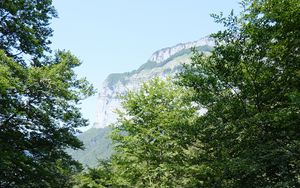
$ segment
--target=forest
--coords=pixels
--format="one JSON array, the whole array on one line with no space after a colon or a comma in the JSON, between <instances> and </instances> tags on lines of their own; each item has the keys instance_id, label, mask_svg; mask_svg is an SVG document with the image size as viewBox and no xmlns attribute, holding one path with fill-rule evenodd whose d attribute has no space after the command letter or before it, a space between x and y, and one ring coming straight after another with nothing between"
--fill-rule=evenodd
<instances>
[{"instance_id":1,"label":"forest","mask_svg":"<svg viewBox=\"0 0 300 188\"><path fill-rule=\"evenodd\" d=\"M242 0L240 3L243 9L237 16L233 10L230 15L216 14L211 15L215 22L221 24L225 29L210 35L216 44L209 54L200 53L197 48L193 48L192 63L184 65L183 70L173 78L165 80L157 78L145 83L138 91L129 92L122 97L122 109L118 110L118 122L112 125L113 132L110 136L115 150L109 159L100 161L97 167L85 169L67 153L66 149L83 149L83 145L76 136L79 132L78 127L88 126L88 122L83 117L78 106L81 101L95 93L94 87L84 78L79 78L74 69L81 65L81 61L69 51L63 50L53 52L50 47L53 30L50 26L51 19L59 16L50 0L39 1L33 0L1 0L0 5L0 188L53 187L95 188L102 187L269 187L300 187L300 0Z\"/></svg>"}]
</instances>

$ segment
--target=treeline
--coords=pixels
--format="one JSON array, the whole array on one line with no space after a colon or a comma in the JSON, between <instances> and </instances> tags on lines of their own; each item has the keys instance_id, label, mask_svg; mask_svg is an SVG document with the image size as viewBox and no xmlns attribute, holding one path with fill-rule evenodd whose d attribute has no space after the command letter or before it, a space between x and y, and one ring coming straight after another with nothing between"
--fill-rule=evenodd
<instances>
[{"instance_id":1,"label":"treeline","mask_svg":"<svg viewBox=\"0 0 300 188\"><path fill-rule=\"evenodd\" d=\"M173 80L164 80L155 79L145 84L136 92L130 92L123 97L122 110L118 111L118 121L113 127L112 137L115 152L110 160L100 162L99 167L88 170L76 177L77 187L300 187L300 52L300 0L248 0L242 2L243 10L240 15L236 16L232 13L227 17L220 15L212 15L216 22L223 24L226 29L212 35L216 44L211 54L207 56L194 49L191 65L185 65L183 72Z\"/></svg>"},{"instance_id":2,"label":"treeline","mask_svg":"<svg viewBox=\"0 0 300 188\"><path fill-rule=\"evenodd\" d=\"M232 13L227 18L220 15L212 15L216 22L223 24L225 29L211 36L215 41L215 46L210 55L204 55L194 49L191 64L184 67L183 71L174 80L164 80L155 79L145 84L136 92L130 92L123 97L123 109L118 111L119 117L113 128L112 138L115 152L109 160L100 162L98 167L80 173L82 167L65 152L67 148L80 149L82 145L75 136L76 128L87 125L87 121L83 119L77 105L84 98L93 94L93 87L84 79L78 79L73 69L80 65L80 61L69 52L61 51L53 53L49 47L52 31L49 25L50 19L57 16L51 0L38 1L30 0L1 0L0 6L0 187L123 187L300 187L300 44L300 0L242 0L243 11L237 16Z\"/></svg>"}]
</instances>

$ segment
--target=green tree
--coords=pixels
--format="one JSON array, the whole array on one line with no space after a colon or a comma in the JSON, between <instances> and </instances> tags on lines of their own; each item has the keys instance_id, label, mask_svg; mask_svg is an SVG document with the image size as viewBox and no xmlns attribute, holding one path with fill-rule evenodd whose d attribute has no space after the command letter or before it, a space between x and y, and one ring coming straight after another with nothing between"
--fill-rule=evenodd
<instances>
[{"instance_id":1,"label":"green tree","mask_svg":"<svg viewBox=\"0 0 300 188\"><path fill-rule=\"evenodd\" d=\"M75 136L77 127L86 126L88 121L83 119L78 107L79 101L93 94L93 89L86 80L77 78L74 68L80 65L80 61L69 52L59 51L53 56L46 56L46 52L51 52L49 46L50 42L48 38L52 35L52 30L49 26L50 19L57 16L51 0L1 0L0 5L0 127L0 187L71 187L71 176L76 172L81 169L81 165L75 161L65 152L67 148L79 149L83 146Z\"/></svg>"},{"instance_id":2,"label":"green tree","mask_svg":"<svg viewBox=\"0 0 300 188\"><path fill-rule=\"evenodd\" d=\"M89 168L87 171L80 174L76 176L75 180L76 184L73 188L95 188L114 187L118 187L115 183L113 178L118 175L113 174L113 167L110 161L106 161L99 161L98 167L94 168Z\"/></svg>"},{"instance_id":3,"label":"green tree","mask_svg":"<svg viewBox=\"0 0 300 188\"><path fill-rule=\"evenodd\" d=\"M192 133L194 128L191 125L197 113L197 107L191 107L188 98L190 91L172 84L170 81L162 81L158 79L154 79L148 83L146 83L136 92L130 92L123 97L124 101L122 104L123 110L118 111L119 117L118 122L114 127L114 131L112 138L115 145L115 153L112 158L113 171L116 176L113 181L118 185L134 187L171 187L188 184L192 176L191 171L185 166L193 166L187 162L190 154L189 147L193 141Z\"/></svg>"},{"instance_id":4,"label":"green tree","mask_svg":"<svg viewBox=\"0 0 300 188\"><path fill-rule=\"evenodd\" d=\"M52 0L0 0L0 49L4 50L9 57L13 57L19 61L25 61L21 58L25 55L29 55L31 59L38 59L43 56L45 51L49 52L50 48L47 46L51 43L48 38L52 35L52 30L49 26L51 18L57 16L56 12L52 4ZM37 63L41 63L36 61L35 61Z\"/></svg>"},{"instance_id":5,"label":"green tree","mask_svg":"<svg viewBox=\"0 0 300 188\"><path fill-rule=\"evenodd\" d=\"M214 14L217 22L225 24L225 30L212 35L216 41L216 46L211 55L206 57L199 53L195 52L192 64L187 66L181 76L181 84L192 88L196 91L194 97L196 102L202 105L209 111L197 120L199 141L203 144L203 152L199 154L200 163L211 169L204 182L205 187L300 187L300 104L300 58L299 52L300 46L300 0L248 0L241 2L245 9L240 16L236 17L233 13L226 18Z\"/></svg>"},{"instance_id":6,"label":"green tree","mask_svg":"<svg viewBox=\"0 0 300 188\"><path fill-rule=\"evenodd\" d=\"M81 117L80 109L76 106L79 101L93 93L93 89L85 79L78 79L73 69L81 64L79 60L68 52L58 52L52 60L50 65L39 67L33 67L25 68L6 56L4 52L0 51L0 129L0 187L67 187L70 182L69 177L81 168L80 164L72 159L64 150L69 147L77 149L83 146L75 136L76 131L76 127L86 126L88 121Z\"/></svg>"}]
</instances>

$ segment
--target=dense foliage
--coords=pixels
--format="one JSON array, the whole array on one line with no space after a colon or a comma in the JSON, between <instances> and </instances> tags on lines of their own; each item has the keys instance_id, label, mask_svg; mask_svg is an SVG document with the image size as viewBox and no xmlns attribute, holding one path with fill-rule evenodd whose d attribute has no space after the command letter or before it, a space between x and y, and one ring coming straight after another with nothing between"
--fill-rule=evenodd
<instances>
[{"instance_id":1,"label":"dense foliage","mask_svg":"<svg viewBox=\"0 0 300 188\"><path fill-rule=\"evenodd\" d=\"M8 186L15 187L21 186L28 187L39 187L45 184L48 186L64 183L68 180L63 180L60 178L67 178L63 174L72 172L81 166L74 161L65 153L64 149L68 147L76 148L80 148L81 144L78 139L74 136L76 127L84 126L88 123L82 118L79 109L75 106L81 98L90 95L91 89L85 80L79 80L72 69L81 63L69 53L63 52L58 52L52 64L47 66L25 68L6 56L2 51L0 54L0 79L1 87L0 106L1 110L0 119L1 126L0 135L1 156L0 157L0 184L2 188ZM39 186L38 186L32 177L38 177Z\"/></svg>"},{"instance_id":2,"label":"dense foliage","mask_svg":"<svg viewBox=\"0 0 300 188\"><path fill-rule=\"evenodd\" d=\"M47 46L50 44L49 37L52 36L52 30L49 26L51 18L57 16L56 12L52 4L52 0L42 0L44 1L36 0L0 0L0 49L4 50L9 57L13 57L19 61L24 61L23 57L26 55L35 60L41 58L44 54L45 51L50 51L50 48ZM39 63L34 61L32 62Z\"/></svg>"},{"instance_id":3,"label":"dense foliage","mask_svg":"<svg viewBox=\"0 0 300 188\"><path fill-rule=\"evenodd\" d=\"M196 53L191 66L187 66L185 71L181 75L183 85L191 87L196 90L195 99L209 111L206 115L198 119L199 131L199 140L204 144L205 151L202 155L211 161L205 163L212 171L206 186L237 187L245 186L250 187L298 187L300 174L299 158L300 154L300 112L299 105L300 71L299 40L300 2L292 0L266 0L264 1L254 1L246 9L242 17L238 18L231 15L227 18L215 16L216 20L227 26L226 30L213 35L217 43L216 47L212 55L208 58Z\"/></svg>"},{"instance_id":4,"label":"dense foliage","mask_svg":"<svg viewBox=\"0 0 300 188\"><path fill-rule=\"evenodd\" d=\"M7 1L0 1L0 154L0 187L71 187L71 175L81 170L81 165L70 157L65 151L69 147L76 149L82 148L82 144L75 136L77 127L86 126L88 121L83 119L78 106L80 101L93 93L93 89L86 80L77 78L74 69L82 63L69 52L59 51L52 56L45 57L45 52L50 50L48 38L52 31L48 26L50 18L56 15L51 0L47 1L23 0Z\"/></svg>"},{"instance_id":5,"label":"dense foliage","mask_svg":"<svg viewBox=\"0 0 300 188\"><path fill-rule=\"evenodd\" d=\"M113 168L111 162L108 160L101 160L103 161L99 161L97 168L90 168L82 173L76 176L75 180L76 184L75 184L74 188L96 188L115 187L122 187L115 182L114 177L118 174L114 174Z\"/></svg>"},{"instance_id":6,"label":"dense foliage","mask_svg":"<svg viewBox=\"0 0 300 188\"><path fill-rule=\"evenodd\" d=\"M109 163L102 163L98 168L90 170L90 174L85 174L78 179L82 187L88 187L96 182L104 182L98 184L104 186L108 183L113 186L119 186L148 187L186 185L194 175L190 158L194 157L189 149L194 137L191 134L193 128L192 124L195 119L197 112L197 108L190 108L190 101L187 99L190 92L183 88L175 85L168 81L162 81L158 79L154 79L148 83L145 83L138 92L129 92L124 96L123 109L118 112L119 116L119 121L114 127L112 138L115 144L115 151ZM104 176L93 176L98 171L102 173L104 169L110 170L105 173L113 175L109 178L109 182L103 180ZM90 182L86 181L87 179L94 180ZM111 168L103 168L109 166Z\"/></svg>"},{"instance_id":7,"label":"dense foliage","mask_svg":"<svg viewBox=\"0 0 300 188\"><path fill-rule=\"evenodd\" d=\"M192 123L196 114L196 108L190 108L191 105L187 99L189 92L173 84L156 79L143 85L137 93L133 92L129 92L124 98L124 102L122 106L126 110L123 112L119 111L119 119L114 132L112 138L115 143L115 154L112 161L113 166L117 172L116 181L122 185L141 187L173 186L177 185L184 184L186 177L191 176L191 172L183 167L191 165L186 163L188 163L189 154L188 147L191 143L190 132Z\"/></svg>"},{"instance_id":8,"label":"dense foliage","mask_svg":"<svg viewBox=\"0 0 300 188\"><path fill-rule=\"evenodd\" d=\"M177 82L180 86L156 80L144 85L138 92L126 95L123 105L124 111L119 113L119 119L112 138L115 143L115 152L110 162L100 165L98 169L92 169L83 175L85 182L80 187L226 187L300 187L300 90L300 39L300 2L296 0L246 0L241 3L245 8L239 17L231 13L228 17L213 15L217 22L225 25L225 30L212 35L215 40L216 45L209 57L195 50L191 65L186 65ZM207 111L201 115L196 113L199 106Z\"/></svg>"}]
</instances>

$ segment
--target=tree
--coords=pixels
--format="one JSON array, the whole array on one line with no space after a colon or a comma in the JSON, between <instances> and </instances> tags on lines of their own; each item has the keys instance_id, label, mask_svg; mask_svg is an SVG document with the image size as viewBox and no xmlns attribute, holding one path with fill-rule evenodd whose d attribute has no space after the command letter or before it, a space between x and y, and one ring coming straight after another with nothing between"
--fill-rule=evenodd
<instances>
[{"instance_id":1,"label":"tree","mask_svg":"<svg viewBox=\"0 0 300 188\"><path fill-rule=\"evenodd\" d=\"M59 51L52 60L50 65L39 67L33 67L25 68L6 56L2 50L0 53L0 83L1 87L0 94L0 146L1 150L0 163L0 187L64 187L68 186L70 176L80 169L79 163L73 160L64 150L68 147L75 149L82 148L82 145L74 135L77 132L76 127L86 126L88 121L81 117L80 109L76 106L80 100L92 94L93 89L85 79L78 79L73 69L81 64L79 60L68 52Z\"/></svg>"},{"instance_id":2,"label":"tree","mask_svg":"<svg viewBox=\"0 0 300 188\"><path fill-rule=\"evenodd\" d=\"M225 30L212 35L216 41L216 46L211 55L206 57L199 53L195 52L192 64L187 66L181 76L181 84L192 88L196 91L194 97L196 102L202 105L209 111L197 120L198 130L198 139L203 145L203 152L197 156L202 159L200 162L212 170L203 184L208 187L300 187L300 164L300 108L299 102L300 98L300 57L299 53L300 41L300 2L296 0L253 0L241 2L245 9L238 18L232 14L228 17L214 15L216 21L225 25Z\"/></svg>"},{"instance_id":3,"label":"tree","mask_svg":"<svg viewBox=\"0 0 300 188\"><path fill-rule=\"evenodd\" d=\"M77 106L81 100L93 94L93 88L86 80L77 78L74 69L82 63L69 52L59 51L53 56L46 53L51 51L48 45L50 44L49 38L52 34L52 30L49 26L50 19L57 16L51 0L1 0L0 5L0 119L0 187L70 187L72 183L71 176L81 169L81 165L75 161L65 152L66 148L81 149L83 144L76 138L77 127L86 126L88 121L83 119L80 110Z\"/></svg>"},{"instance_id":4,"label":"tree","mask_svg":"<svg viewBox=\"0 0 300 188\"><path fill-rule=\"evenodd\" d=\"M113 173L113 167L110 161L108 160L102 160L104 161L99 161L98 167L94 168L89 168L88 171L82 173L78 175L77 175L75 180L76 184L73 188L95 188L114 187L118 187L115 183L113 179L115 175Z\"/></svg>"},{"instance_id":5,"label":"tree","mask_svg":"<svg viewBox=\"0 0 300 188\"><path fill-rule=\"evenodd\" d=\"M52 0L0 0L0 49L4 50L6 54L10 57L14 57L16 60L24 62L23 56L26 55L35 60L43 57L45 51L50 52L50 48L47 46L51 43L48 38L52 35L52 30L49 26L51 18L57 16L56 12L52 4ZM40 63L42 62L33 61L36 63Z\"/></svg>"},{"instance_id":6,"label":"tree","mask_svg":"<svg viewBox=\"0 0 300 188\"><path fill-rule=\"evenodd\" d=\"M300 90L300 47L300 2L296 0L246 0L241 3L245 8L239 17L232 13L227 17L213 15L217 22L224 24L226 29L211 36L215 39L216 46L208 57L194 50L191 65L186 65L177 82L184 87L177 86L169 83L156 80L144 85L138 92L129 92L124 98L123 106L124 110L119 112L119 117L113 136L116 152L112 158L107 171L113 176L107 180L115 187L249 187L300 187ZM195 114L198 106L205 108L207 113L200 115ZM95 178L102 186L107 177L103 175Z\"/></svg>"},{"instance_id":7,"label":"tree","mask_svg":"<svg viewBox=\"0 0 300 188\"><path fill-rule=\"evenodd\" d=\"M193 165L188 163L189 153L189 147L193 141L192 133L193 129L191 123L196 115L197 107L191 107L188 99L189 91L181 87L176 86L169 81L163 81L155 79L145 84L136 92L129 92L124 96L122 106L125 109L118 111L119 117L117 124L114 127L114 131L112 138L115 145L115 153L112 158L113 173L117 174L113 181L118 185L140 187L156 187L161 186L166 187L183 186L191 181L192 177L192 171L184 167Z\"/></svg>"}]
</instances>

